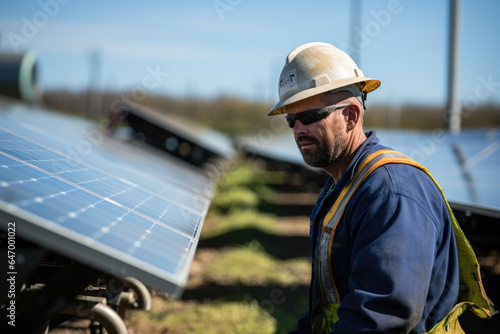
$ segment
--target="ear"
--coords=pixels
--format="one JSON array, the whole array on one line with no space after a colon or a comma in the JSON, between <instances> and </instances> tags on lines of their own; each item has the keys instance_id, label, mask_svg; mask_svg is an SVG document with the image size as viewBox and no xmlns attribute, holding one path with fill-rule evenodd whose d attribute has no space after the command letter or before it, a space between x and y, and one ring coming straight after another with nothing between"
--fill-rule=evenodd
<instances>
[{"instance_id":1,"label":"ear","mask_svg":"<svg viewBox=\"0 0 500 334\"><path fill-rule=\"evenodd\" d=\"M352 103L344 109L343 115L344 115L346 122L346 127L348 131L350 131L354 129L359 123L361 123L362 112L363 112L360 106L356 103Z\"/></svg>"}]
</instances>

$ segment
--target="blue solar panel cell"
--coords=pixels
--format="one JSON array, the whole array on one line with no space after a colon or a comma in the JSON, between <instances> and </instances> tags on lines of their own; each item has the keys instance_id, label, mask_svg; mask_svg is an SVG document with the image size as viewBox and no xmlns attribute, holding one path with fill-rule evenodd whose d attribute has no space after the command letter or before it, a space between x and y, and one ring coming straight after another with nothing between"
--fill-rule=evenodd
<instances>
[{"instance_id":1,"label":"blue solar panel cell","mask_svg":"<svg viewBox=\"0 0 500 334\"><path fill-rule=\"evenodd\" d=\"M37 119L36 127L22 120L29 119L29 111L22 108L14 108L0 114L0 213L18 219L19 234L27 239L113 274L128 275L133 274L144 283L178 296L185 283L204 218L209 206L214 186L213 181L200 170L167 157L140 144L128 143L100 134L99 140L92 144L85 135L88 131L89 123L64 118L64 127L54 130L52 124L60 117L39 109L33 117ZM91 255L97 252L100 258Z\"/></svg>"},{"instance_id":2,"label":"blue solar panel cell","mask_svg":"<svg viewBox=\"0 0 500 334\"><path fill-rule=\"evenodd\" d=\"M469 205L476 205L497 210L500 208L500 203L497 199L500 193L500 179L496 172L500 163L500 130L495 128L485 130L467 129L456 135L437 130L429 132L405 131L382 131L378 132L381 141L397 150L403 152L428 168L443 189L449 201Z\"/></svg>"}]
</instances>

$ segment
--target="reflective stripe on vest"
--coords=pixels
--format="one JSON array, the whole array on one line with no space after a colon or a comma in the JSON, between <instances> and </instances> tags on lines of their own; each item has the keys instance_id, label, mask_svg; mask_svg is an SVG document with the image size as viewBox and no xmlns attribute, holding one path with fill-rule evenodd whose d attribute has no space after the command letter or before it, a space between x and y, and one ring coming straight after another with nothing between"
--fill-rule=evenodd
<instances>
[{"instance_id":1,"label":"reflective stripe on vest","mask_svg":"<svg viewBox=\"0 0 500 334\"><path fill-rule=\"evenodd\" d=\"M335 202L325 217L323 223L318 252L318 272L320 291L324 311L317 316L329 314L332 309L336 311L340 302L340 297L334 279L331 264L331 250L336 228L343 214L348 202L361 184L375 169L385 164L394 163L402 163L414 166L425 172L433 181L440 191L447 206L453 225L457 248L459 263L459 277L460 285L466 284L468 288L459 294L458 303L448 315L428 333L446 333L450 329L460 328L457 318L465 309L469 309L480 317L489 319L494 313L493 305L486 295L483 287L477 260L471 247L454 216L441 188L426 168L403 154L392 150L381 150L373 153L363 160L357 167L354 175L350 182L343 188ZM336 314L328 319L313 319L313 323L322 323L322 328L313 328L313 332L328 332L338 318Z\"/></svg>"}]
</instances>

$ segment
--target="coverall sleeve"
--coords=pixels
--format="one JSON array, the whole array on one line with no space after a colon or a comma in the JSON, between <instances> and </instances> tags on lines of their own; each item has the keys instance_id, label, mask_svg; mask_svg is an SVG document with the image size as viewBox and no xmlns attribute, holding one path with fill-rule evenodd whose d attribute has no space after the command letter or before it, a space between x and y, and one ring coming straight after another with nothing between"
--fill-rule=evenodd
<instances>
[{"instance_id":1,"label":"coverall sleeve","mask_svg":"<svg viewBox=\"0 0 500 334\"><path fill-rule=\"evenodd\" d=\"M351 237L352 247L349 263L349 293L342 299L338 312L339 319L335 324L331 333L408 333L417 323L421 317L426 300L433 266L436 244L437 228L431 214L414 198L405 194L391 192L382 194L358 202L347 219L347 227ZM335 240L333 247L342 247L342 240Z\"/></svg>"}]
</instances>

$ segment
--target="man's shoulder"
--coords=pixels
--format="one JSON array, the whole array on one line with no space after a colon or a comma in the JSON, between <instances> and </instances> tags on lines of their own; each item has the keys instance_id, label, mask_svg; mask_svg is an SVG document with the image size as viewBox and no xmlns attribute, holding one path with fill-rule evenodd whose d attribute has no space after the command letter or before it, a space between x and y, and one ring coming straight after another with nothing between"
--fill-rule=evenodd
<instances>
[{"instance_id":1,"label":"man's shoulder","mask_svg":"<svg viewBox=\"0 0 500 334\"><path fill-rule=\"evenodd\" d=\"M359 187L353 199L359 204L361 202L370 201L378 197L384 197L396 200L407 199L426 207L433 203L441 207L443 203L443 198L438 188L434 182L424 171L417 167L408 164L400 163L389 163L376 168Z\"/></svg>"},{"instance_id":2,"label":"man's shoulder","mask_svg":"<svg viewBox=\"0 0 500 334\"><path fill-rule=\"evenodd\" d=\"M345 214L349 219L349 229L353 233L363 226L368 226L372 229L372 224L393 225L393 224L405 226L412 228L413 224L407 224L415 220L419 222L419 226L426 226L441 231L451 223L446 205L439 190L427 174L419 169L410 165L396 164L387 164L376 169L357 190L345 208Z\"/></svg>"}]
</instances>

